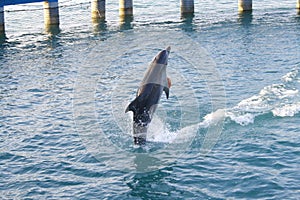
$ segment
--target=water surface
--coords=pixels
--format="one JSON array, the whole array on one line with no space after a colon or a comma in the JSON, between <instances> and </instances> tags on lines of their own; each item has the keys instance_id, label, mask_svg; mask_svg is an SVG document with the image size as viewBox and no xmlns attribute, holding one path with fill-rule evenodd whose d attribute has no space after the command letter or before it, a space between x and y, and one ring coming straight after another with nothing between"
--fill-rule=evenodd
<instances>
[{"instance_id":1,"label":"water surface","mask_svg":"<svg viewBox=\"0 0 300 200\"><path fill-rule=\"evenodd\" d=\"M238 14L236 1L195 1L195 17L181 18L177 1L161 2L134 1L134 20L126 24L120 24L118 16L118 2L107 2L106 24L92 24L90 17L90 3L83 1L74 2L65 0L60 2L60 34L50 36L44 32L42 10L34 10L43 7L41 3L6 7L6 40L0 47L0 186L1 199L198 199L258 199L299 199L300 184L299 165L300 144L299 133L300 113L299 83L300 49L299 16L295 7L296 2L287 0L276 3L269 1L254 1L252 13ZM150 133L148 146L144 149L135 148L131 141L131 116L124 113L125 108L133 98L147 66L156 53L168 45L172 47L168 68L168 73L173 83L168 101L163 95Z\"/></svg>"}]
</instances>

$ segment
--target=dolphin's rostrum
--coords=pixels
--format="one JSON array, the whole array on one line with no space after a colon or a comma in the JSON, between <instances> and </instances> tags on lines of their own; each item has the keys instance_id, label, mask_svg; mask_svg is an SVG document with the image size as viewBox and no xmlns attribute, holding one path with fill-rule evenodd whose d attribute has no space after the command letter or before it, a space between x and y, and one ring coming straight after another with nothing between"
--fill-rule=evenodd
<instances>
[{"instance_id":1,"label":"dolphin's rostrum","mask_svg":"<svg viewBox=\"0 0 300 200\"><path fill-rule=\"evenodd\" d=\"M168 59L171 47L168 47L164 50L163 50L156 55L145 74L140 86L138 89L136 97L128 106L125 112L132 111L133 113L133 130L134 144L141 145L145 144L146 142L147 128L152 119L154 113L156 109L163 91L165 92L167 99L169 96L169 89L171 85L171 81L168 77L167 79L166 70Z\"/></svg>"}]
</instances>

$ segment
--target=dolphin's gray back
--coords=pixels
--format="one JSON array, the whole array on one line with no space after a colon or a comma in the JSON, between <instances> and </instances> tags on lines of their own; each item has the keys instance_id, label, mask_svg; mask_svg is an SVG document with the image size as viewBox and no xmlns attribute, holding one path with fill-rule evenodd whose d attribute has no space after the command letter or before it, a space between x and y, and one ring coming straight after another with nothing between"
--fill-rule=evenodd
<instances>
[{"instance_id":1,"label":"dolphin's gray back","mask_svg":"<svg viewBox=\"0 0 300 200\"><path fill-rule=\"evenodd\" d=\"M167 65L161 64L157 64L156 62L152 62L149 67L144 77L138 90L137 95L139 95L140 94L142 90L144 85L151 84L157 84L162 86L163 87L168 87L167 81L166 70ZM159 77L158 75L159 73Z\"/></svg>"}]
</instances>

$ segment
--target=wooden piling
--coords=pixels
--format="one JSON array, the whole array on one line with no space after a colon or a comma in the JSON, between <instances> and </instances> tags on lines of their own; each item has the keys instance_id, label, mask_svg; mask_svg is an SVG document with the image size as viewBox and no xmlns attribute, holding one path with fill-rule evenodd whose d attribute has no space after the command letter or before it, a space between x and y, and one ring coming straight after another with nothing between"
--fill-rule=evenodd
<instances>
[{"instance_id":1,"label":"wooden piling","mask_svg":"<svg viewBox=\"0 0 300 200\"><path fill-rule=\"evenodd\" d=\"M55 33L59 31L59 15L58 0L51 0L47 1L44 1L44 20L45 28L46 32L53 33Z\"/></svg>"},{"instance_id":2,"label":"wooden piling","mask_svg":"<svg viewBox=\"0 0 300 200\"><path fill-rule=\"evenodd\" d=\"M238 0L238 10L242 12L243 11L251 11L252 9L252 0Z\"/></svg>"},{"instance_id":3,"label":"wooden piling","mask_svg":"<svg viewBox=\"0 0 300 200\"><path fill-rule=\"evenodd\" d=\"M133 14L133 1L131 0L119 0L119 15L120 17L127 16L132 16Z\"/></svg>"},{"instance_id":4,"label":"wooden piling","mask_svg":"<svg viewBox=\"0 0 300 200\"><path fill-rule=\"evenodd\" d=\"M99 34L99 32L104 31L107 29L107 25L105 19L105 0L92 0L91 5L91 13L92 17L93 29L95 34Z\"/></svg>"},{"instance_id":5,"label":"wooden piling","mask_svg":"<svg viewBox=\"0 0 300 200\"><path fill-rule=\"evenodd\" d=\"M0 35L4 35L5 34L5 30L4 15L4 4L3 6L1 1L0 6Z\"/></svg>"},{"instance_id":6,"label":"wooden piling","mask_svg":"<svg viewBox=\"0 0 300 200\"><path fill-rule=\"evenodd\" d=\"M100 19L105 19L105 0L92 0L91 5L91 12L93 21L98 21Z\"/></svg>"},{"instance_id":7,"label":"wooden piling","mask_svg":"<svg viewBox=\"0 0 300 200\"><path fill-rule=\"evenodd\" d=\"M189 14L194 13L194 0L180 0L181 15L182 14Z\"/></svg>"},{"instance_id":8,"label":"wooden piling","mask_svg":"<svg viewBox=\"0 0 300 200\"><path fill-rule=\"evenodd\" d=\"M297 0L297 9L299 9L300 11L300 0Z\"/></svg>"}]
</instances>

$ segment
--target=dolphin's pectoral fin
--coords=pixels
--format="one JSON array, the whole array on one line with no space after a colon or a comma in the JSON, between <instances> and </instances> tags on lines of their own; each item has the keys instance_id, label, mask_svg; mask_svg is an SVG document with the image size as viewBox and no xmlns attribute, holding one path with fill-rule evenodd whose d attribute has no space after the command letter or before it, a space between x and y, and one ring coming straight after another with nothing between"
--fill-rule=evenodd
<instances>
[{"instance_id":1,"label":"dolphin's pectoral fin","mask_svg":"<svg viewBox=\"0 0 300 200\"><path fill-rule=\"evenodd\" d=\"M167 100L169 97L169 88L168 87L164 87L163 91L165 92Z\"/></svg>"}]
</instances>

